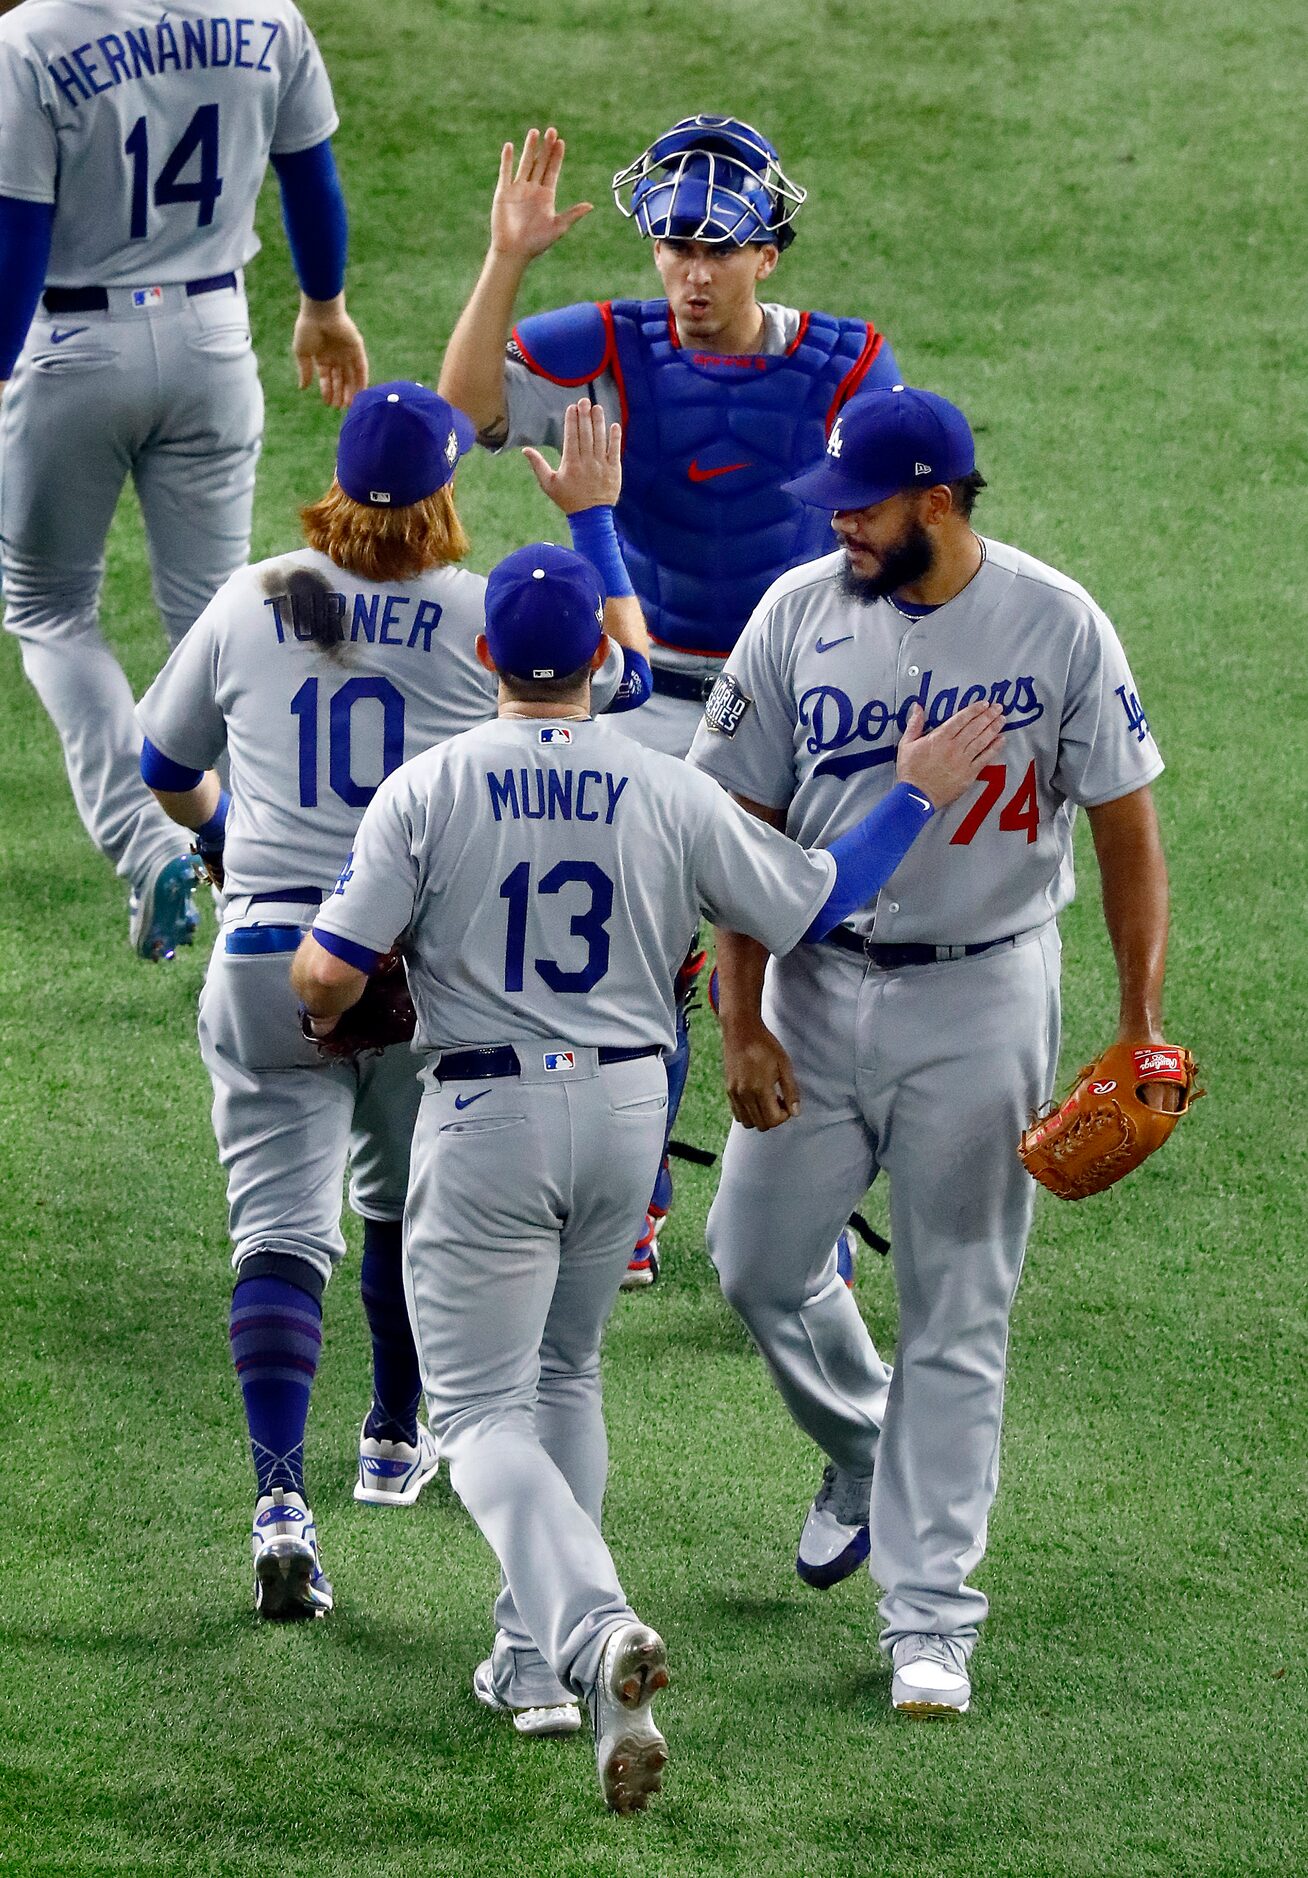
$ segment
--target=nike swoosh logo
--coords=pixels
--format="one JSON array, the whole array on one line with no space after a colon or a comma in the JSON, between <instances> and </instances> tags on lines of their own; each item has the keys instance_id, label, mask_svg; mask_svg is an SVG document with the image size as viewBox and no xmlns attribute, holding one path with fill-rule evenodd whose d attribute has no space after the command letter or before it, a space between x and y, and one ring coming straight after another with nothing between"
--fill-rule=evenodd
<instances>
[{"instance_id":1,"label":"nike swoosh logo","mask_svg":"<svg viewBox=\"0 0 1308 1878\"><path fill-rule=\"evenodd\" d=\"M841 638L824 642L819 636L816 642L816 651L821 654L852 640L855 635L846 635Z\"/></svg>"},{"instance_id":2,"label":"nike swoosh logo","mask_svg":"<svg viewBox=\"0 0 1308 1878\"><path fill-rule=\"evenodd\" d=\"M51 332L51 344L58 345L72 337L84 332L89 328L80 328L66 329L62 331L54 327Z\"/></svg>"},{"instance_id":3,"label":"nike swoosh logo","mask_svg":"<svg viewBox=\"0 0 1308 1878\"><path fill-rule=\"evenodd\" d=\"M702 483L717 477L752 466L751 462L747 460L716 467L701 469L696 459L692 459L688 471L689 479L694 483Z\"/></svg>"},{"instance_id":4,"label":"nike swoosh logo","mask_svg":"<svg viewBox=\"0 0 1308 1878\"><path fill-rule=\"evenodd\" d=\"M490 1089L482 1089L475 1094L468 1096L456 1096L454 1106L460 1111L490 1093Z\"/></svg>"}]
</instances>

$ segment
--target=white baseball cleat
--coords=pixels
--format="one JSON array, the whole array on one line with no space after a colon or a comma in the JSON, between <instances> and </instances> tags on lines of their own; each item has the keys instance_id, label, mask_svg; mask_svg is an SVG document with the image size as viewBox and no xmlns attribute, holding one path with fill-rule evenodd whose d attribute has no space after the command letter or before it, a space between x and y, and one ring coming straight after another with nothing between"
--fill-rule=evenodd
<instances>
[{"instance_id":1,"label":"white baseball cleat","mask_svg":"<svg viewBox=\"0 0 1308 1878\"><path fill-rule=\"evenodd\" d=\"M374 1505L407 1507L414 1504L425 1486L438 1472L440 1460L439 1446L427 1426L418 1422L416 1444L379 1440L360 1433L358 1476L353 1497L357 1502Z\"/></svg>"},{"instance_id":2,"label":"white baseball cleat","mask_svg":"<svg viewBox=\"0 0 1308 1878\"><path fill-rule=\"evenodd\" d=\"M829 1463L824 1470L821 1487L813 1500L800 1537L796 1561L796 1573L810 1587L826 1590L854 1573L867 1559L870 1547L868 1516L872 1476L854 1476Z\"/></svg>"},{"instance_id":3,"label":"white baseball cleat","mask_svg":"<svg viewBox=\"0 0 1308 1878\"><path fill-rule=\"evenodd\" d=\"M666 1216L647 1211L643 1230L634 1250L619 1289L626 1291L643 1289L656 1284L660 1273L660 1258L657 1241Z\"/></svg>"},{"instance_id":4,"label":"white baseball cleat","mask_svg":"<svg viewBox=\"0 0 1308 1878\"><path fill-rule=\"evenodd\" d=\"M918 1718L962 1716L969 1710L971 1689L964 1646L949 1637L932 1634L912 1634L900 1638L893 1647L892 1707L898 1712Z\"/></svg>"},{"instance_id":5,"label":"white baseball cleat","mask_svg":"<svg viewBox=\"0 0 1308 1878\"><path fill-rule=\"evenodd\" d=\"M662 1790L662 1771L668 1759L668 1748L650 1713L652 1698L669 1684L665 1643L655 1631L637 1622L618 1625L605 1639L596 1682L589 1699L600 1785L607 1806L618 1814L646 1810L650 1797Z\"/></svg>"},{"instance_id":6,"label":"white baseball cleat","mask_svg":"<svg viewBox=\"0 0 1308 1878\"><path fill-rule=\"evenodd\" d=\"M474 1695L482 1704L495 1713L511 1715L515 1730L522 1735L532 1737L569 1736L579 1731L582 1724L579 1705L574 1702L516 1708L500 1698L494 1689L492 1659L486 1658L476 1667L472 1681Z\"/></svg>"},{"instance_id":7,"label":"white baseball cleat","mask_svg":"<svg viewBox=\"0 0 1308 1878\"><path fill-rule=\"evenodd\" d=\"M321 1568L313 1516L300 1493L277 1488L257 1501L253 1522L252 1537L256 1613L265 1619L289 1621L324 1616L333 1609L333 1591Z\"/></svg>"}]
</instances>

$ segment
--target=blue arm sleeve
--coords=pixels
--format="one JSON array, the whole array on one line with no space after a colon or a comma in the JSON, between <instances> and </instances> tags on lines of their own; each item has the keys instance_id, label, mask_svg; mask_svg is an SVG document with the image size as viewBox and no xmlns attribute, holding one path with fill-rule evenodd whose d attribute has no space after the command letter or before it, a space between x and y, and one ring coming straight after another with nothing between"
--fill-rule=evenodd
<instances>
[{"instance_id":1,"label":"blue arm sleeve","mask_svg":"<svg viewBox=\"0 0 1308 1878\"><path fill-rule=\"evenodd\" d=\"M6 287L0 298L0 380L8 380L24 343L42 291L49 255L55 206L0 195L0 276Z\"/></svg>"},{"instance_id":2,"label":"blue arm sleeve","mask_svg":"<svg viewBox=\"0 0 1308 1878\"><path fill-rule=\"evenodd\" d=\"M836 877L827 899L803 937L809 944L821 940L836 926L873 898L894 872L935 810L929 800L911 785L899 782L855 827L828 844L837 865Z\"/></svg>"},{"instance_id":3,"label":"blue arm sleeve","mask_svg":"<svg viewBox=\"0 0 1308 1878\"><path fill-rule=\"evenodd\" d=\"M571 513L567 518L574 550L589 560L598 575L605 598L632 597L635 591L625 566L610 506L598 506Z\"/></svg>"},{"instance_id":4,"label":"blue arm sleeve","mask_svg":"<svg viewBox=\"0 0 1308 1878\"><path fill-rule=\"evenodd\" d=\"M644 704L652 693L652 672L645 655L623 646L623 676L611 702L606 708L605 715L630 711Z\"/></svg>"},{"instance_id":5,"label":"blue arm sleeve","mask_svg":"<svg viewBox=\"0 0 1308 1878\"><path fill-rule=\"evenodd\" d=\"M203 779L205 770L185 767L168 757L146 738L143 743L140 761L141 777L148 787L166 792L183 793L196 787Z\"/></svg>"},{"instance_id":6,"label":"blue arm sleeve","mask_svg":"<svg viewBox=\"0 0 1308 1878\"><path fill-rule=\"evenodd\" d=\"M348 227L346 205L336 169L330 139L307 150L271 158L280 184L283 219L296 274L302 291L313 300L334 299L343 290L347 251Z\"/></svg>"}]
</instances>

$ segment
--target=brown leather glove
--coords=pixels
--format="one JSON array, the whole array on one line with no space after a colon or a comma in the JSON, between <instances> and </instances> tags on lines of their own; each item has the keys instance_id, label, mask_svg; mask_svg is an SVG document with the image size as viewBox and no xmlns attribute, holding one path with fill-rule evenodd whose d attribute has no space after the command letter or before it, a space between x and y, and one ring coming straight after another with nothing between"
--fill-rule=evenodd
<instances>
[{"instance_id":1,"label":"brown leather glove","mask_svg":"<svg viewBox=\"0 0 1308 1878\"><path fill-rule=\"evenodd\" d=\"M328 1033L319 1037L312 1028L314 1020L305 1012L300 1022L304 1036L315 1043L325 1059L354 1060L367 1053L379 1054L391 1045L410 1041L415 1033L416 1018L400 953L394 950L385 956L368 978L358 1001L341 1015Z\"/></svg>"},{"instance_id":2,"label":"brown leather glove","mask_svg":"<svg viewBox=\"0 0 1308 1878\"><path fill-rule=\"evenodd\" d=\"M1179 1119L1204 1091L1196 1086L1196 1066L1190 1050L1175 1045L1141 1046L1117 1043L1104 1050L1094 1062L1080 1070L1072 1090L1063 1102L1033 1116L1019 1143L1018 1154L1029 1174L1061 1199L1079 1200L1108 1188L1129 1173L1166 1141ZM1155 1108L1141 1098L1143 1090L1157 1086L1175 1093L1175 1106Z\"/></svg>"}]
</instances>

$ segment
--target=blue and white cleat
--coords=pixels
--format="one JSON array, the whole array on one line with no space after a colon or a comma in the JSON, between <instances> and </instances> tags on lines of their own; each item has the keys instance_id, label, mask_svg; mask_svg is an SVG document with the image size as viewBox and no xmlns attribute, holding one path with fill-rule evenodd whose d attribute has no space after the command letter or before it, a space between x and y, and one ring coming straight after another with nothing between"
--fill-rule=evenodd
<instances>
[{"instance_id":1,"label":"blue and white cleat","mask_svg":"<svg viewBox=\"0 0 1308 1878\"><path fill-rule=\"evenodd\" d=\"M668 1759L667 1745L649 1711L654 1696L669 1685L666 1645L656 1632L637 1622L620 1624L605 1638L597 1680L589 1698L601 1790L608 1808L622 1814L645 1810L652 1795L662 1791L662 1771Z\"/></svg>"},{"instance_id":2,"label":"blue and white cleat","mask_svg":"<svg viewBox=\"0 0 1308 1878\"><path fill-rule=\"evenodd\" d=\"M313 1517L300 1493L277 1488L257 1501L252 1533L256 1613L269 1620L291 1621L324 1616L333 1609L333 1588L322 1572Z\"/></svg>"},{"instance_id":3,"label":"blue and white cleat","mask_svg":"<svg viewBox=\"0 0 1308 1878\"><path fill-rule=\"evenodd\" d=\"M192 945L200 921L194 897L199 877L197 861L190 853L173 858L158 869L139 890L133 889L129 902L129 933L131 945L138 956L152 962L171 960L179 947Z\"/></svg>"},{"instance_id":4,"label":"blue and white cleat","mask_svg":"<svg viewBox=\"0 0 1308 1878\"><path fill-rule=\"evenodd\" d=\"M796 1561L796 1573L810 1587L826 1590L854 1573L866 1561L870 1548L868 1517L872 1478L849 1475L830 1462L824 1470L821 1486L812 1503L801 1534Z\"/></svg>"},{"instance_id":5,"label":"blue and white cleat","mask_svg":"<svg viewBox=\"0 0 1308 1878\"><path fill-rule=\"evenodd\" d=\"M501 1698L494 1686L492 1658L487 1658L478 1665L473 1676L472 1687L477 1700L494 1713L510 1715L516 1732L527 1737L557 1737L570 1735L579 1731L582 1724L579 1704L571 1701L518 1708Z\"/></svg>"},{"instance_id":6,"label":"blue and white cleat","mask_svg":"<svg viewBox=\"0 0 1308 1878\"><path fill-rule=\"evenodd\" d=\"M852 1289L855 1283L857 1268L857 1247L853 1231L847 1227L842 1230L835 1243L838 1274L848 1288Z\"/></svg>"},{"instance_id":7,"label":"blue and white cleat","mask_svg":"<svg viewBox=\"0 0 1308 1878\"><path fill-rule=\"evenodd\" d=\"M971 1689L965 1648L950 1637L932 1634L912 1634L898 1638L893 1647L892 1705L895 1711L916 1718L953 1718L968 1713Z\"/></svg>"},{"instance_id":8,"label":"blue and white cleat","mask_svg":"<svg viewBox=\"0 0 1308 1878\"><path fill-rule=\"evenodd\" d=\"M661 1266L658 1245L658 1237L666 1216L647 1211L643 1230L622 1279L620 1289L624 1291L640 1290L654 1285L659 1278Z\"/></svg>"},{"instance_id":9,"label":"blue and white cleat","mask_svg":"<svg viewBox=\"0 0 1308 1878\"><path fill-rule=\"evenodd\" d=\"M366 1421L359 1445L359 1469L353 1497L357 1502L374 1505L407 1507L415 1503L423 1489L439 1470L440 1454L436 1439L422 1422L417 1423L417 1444L375 1439L366 1435Z\"/></svg>"}]
</instances>

